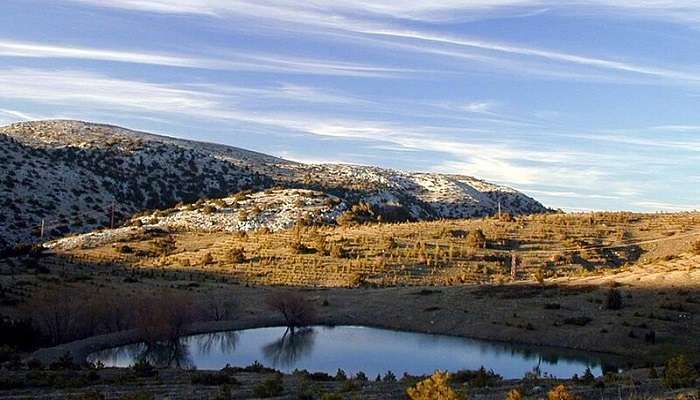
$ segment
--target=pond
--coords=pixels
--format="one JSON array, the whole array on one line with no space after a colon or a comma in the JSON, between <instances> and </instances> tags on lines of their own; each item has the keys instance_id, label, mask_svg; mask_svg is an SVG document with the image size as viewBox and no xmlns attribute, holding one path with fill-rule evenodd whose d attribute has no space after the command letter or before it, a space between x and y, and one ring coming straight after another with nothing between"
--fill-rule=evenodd
<instances>
[{"instance_id":1,"label":"pond","mask_svg":"<svg viewBox=\"0 0 700 400\"><path fill-rule=\"evenodd\" d=\"M492 369L505 378L522 378L524 374L536 368L543 373L562 378L580 375L588 368L597 376L610 369L612 359L602 355L557 348L520 345L447 336L390 330L358 326L316 326L297 330L293 334L284 327L273 327L203 334L184 337L177 341L148 346L142 343L114 348L95 353L88 357L90 361L101 361L105 366L126 367L141 359L147 359L154 365L211 370L220 369L229 364L233 366L246 366L258 361L264 365L288 372L298 369L334 374L339 367L351 375L361 371L371 377L391 371L398 376L407 373L413 375L429 374L438 369L452 371L481 368Z\"/></svg>"}]
</instances>

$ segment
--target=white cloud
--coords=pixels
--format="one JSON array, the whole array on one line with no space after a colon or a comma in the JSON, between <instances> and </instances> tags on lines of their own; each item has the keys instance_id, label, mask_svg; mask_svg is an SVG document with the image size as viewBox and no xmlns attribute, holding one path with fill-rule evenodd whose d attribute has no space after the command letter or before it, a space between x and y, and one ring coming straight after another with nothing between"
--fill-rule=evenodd
<instances>
[{"instance_id":1,"label":"white cloud","mask_svg":"<svg viewBox=\"0 0 700 400\"><path fill-rule=\"evenodd\" d=\"M391 22L397 18L402 18L432 21L493 11L511 12L514 8L518 10L547 7L563 12L578 13L612 13L642 15L658 13L661 19L679 14L694 15L700 19L700 2L651 0L640 2L629 0L612 3L601 0L571 0L562 2L543 0L451 0L440 2L423 2L415 0L394 1L390 0L378 1L320 0L303 3L286 0L269 1L263 0L248 1L222 0L117 0L106 3L98 0L70 0L96 5L144 11L240 17L244 23L253 20L272 20L278 22L273 28L280 30L305 30L314 29L316 33L337 35L340 31L356 40L370 40L374 37L391 38L396 49L401 48L446 56L463 57L474 61L502 65L512 64L513 60L503 59L503 55L558 62L592 69L652 78L696 83L700 82L700 71L689 71L539 48L513 43L504 43L481 39L452 36L428 31L401 29ZM435 45L458 47L482 51L502 56L494 57L487 55L466 53L433 46L404 46L396 39L418 41ZM551 68L553 74L566 74L547 64L541 66L539 74L546 75Z\"/></svg>"},{"instance_id":2,"label":"white cloud","mask_svg":"<svg viewBox=\"0 0 700 400\"><path fill-rule=\"evenodd\" d=\"M0 108L0 114L3 114L7 116L12 117L11 120L22 120L27 121L41 119L43 118L35 115L31 115L27 113L20 111L16 110L4 109Z\"/></svg>"},{"instance_id":3,"label":"white cloud","mask_svg":"<svg viewBox=\"0 0 700 400\"><path fill-rule=\"evenodd\" d=\"M219 17L229 14L251 13L264 14L282 19L297 19L301 16L323 14L337 18L346 15L360 15L366 18L374 17L395 18L433 22L452 21L460 19L472 19L499 16L528 16L546 12L565 14L598 14L629 18L649 18L668 22L691 23L700 21L700 4L694 0L492 0L445 0L437 2L414 0L313 0L301 3L288 0L257 0L253 1L215 0L67 0L91 5L161 13L210 15Z\"/></svg>"},{"instance_id":4,"label":"white cloud","mask_svg":"<svg viewBox=\"0 0 700 400\"><path fill-rule=\"evenodd\" d=\"M631 204L651 211L670 211L674 212L681 211L695 211L700 210L700 204L682 204L672 203L660 201L636 201Z\"/></svg>"},{"instance_id":5,"label":"white cloud","mask_svg":"<svg viewBox=\"0 0 700 400\"><path fill-rule=\"evenodd\" d=\"M459 108L467 112L473 113L477 113L492 114L492 110L497 106L494 102L487 101L485 102L471 102L463 105Z\"/></svg>"},{"instance_id":6,"label":"white cloud","mask_svg":"<svg viewBox=\"0 0 700 400\"><path fill-rule=\"evenodd\" d=\"M279 133L303 133L328 138L364 141L366 146L381 146L394 150L431 153L431 158L441 161L431 168L437 172L465 174L511 185L539 189L543 184L562 192L573 192L583 186L595 192L599 189L612 194L615 189L613 172L617 163L627 163L629 159L608 158L603 154L588 154L584 152L568 150L560 145L548 145L540 148L528 147L525 142L505 139L493 141L493 134L456 127L423 125L389 120L368 120L353 118L336 118L324 112L301 112L295 113L241 108L235 103L263 94L274 95L274 90L279 90L282 96L296 97L300 94L313 94L316 89L286 85L264 88L225 88L217 90L203 84L174 86L150 82L119 79L89 72L14 68L0 70L0 99L30 101L38 104L51 105L58 111L75 115L82 113L101 112L119 113L123 116L184 117L210 123L214 120L253 132L260 128L270 128Z\"/></svg>"},{"instance_id":7,"label":"white cloud","mask_svg":"<svg viewBox=\"0 0 700 400\"><path fill-rule=\"evenodd\" d=\"M130 51L59 45L51 45L39 43L0 40L0 57L57 58L104 61L203 69L304 74L331 75L370 77L392 77L402 74L413 73L418 71L401 68L395 68L355 63L286 56L280 54L272 55L251 53L230 55L225 58L214 58L167 54L139 51Z\"/></svg>"},{"instance_id":8,"label":"white cloud","mask_svg":"<svg viewBox=\"0 0 700 400\"><path fill-rule=\"evenodd\" d=\"M475 39L463 38L427 32L391 29L357 29L358 32L367 34L411 39L485 50L494 52L533 57L608 70L646 75L662 78L695 82L700 81L700 74L642 65L613 60L585 56L569 53L536 48L526 46Z\"/></svg>"}]
</instances>

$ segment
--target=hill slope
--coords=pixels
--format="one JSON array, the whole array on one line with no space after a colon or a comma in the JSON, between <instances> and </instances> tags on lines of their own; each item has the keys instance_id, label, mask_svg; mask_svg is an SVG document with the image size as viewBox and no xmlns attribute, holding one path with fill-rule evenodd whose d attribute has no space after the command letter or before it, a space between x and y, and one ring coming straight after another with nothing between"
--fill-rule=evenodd
<instances>
[{"instance_id":1,"label":"hill slope","mask_svg":"<svg viewBox=\"0 0 700 400\"><path fill-rule=\"evenodd\" d=\"M75 121L54 120L18 123L0 128L0 247L37 240L44 219L44 238L58 236L71 232L87 231L111 224L113 213L116 226L130 215L147 209L164 208L205 198L217 198L244 190L256 191L272 187L313 189L337 197L347 206L360 202L371 204L390 217L421 219L470 217L495 214L499 201L503 211L515 214L545 212L546 208L535 200L510 188L495 185L467 176L403 172L381 168L338 164L307 165L229 146L184 140L144 133L113 126Z\"/></svg>"}]
</instances>

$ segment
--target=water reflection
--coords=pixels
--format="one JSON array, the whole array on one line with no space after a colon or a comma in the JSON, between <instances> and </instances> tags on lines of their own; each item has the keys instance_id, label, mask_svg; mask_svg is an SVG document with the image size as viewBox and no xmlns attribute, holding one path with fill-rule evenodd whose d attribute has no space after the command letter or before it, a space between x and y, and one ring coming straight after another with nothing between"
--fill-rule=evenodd
<instances>
[{"instance_id":1,"label":"water reflection","mask_svg":"<svg viewBox=\"0 0 700 400\"><path fill-rule=\"evenodd\" d=\"M286 329L281 338L264 346L262 350L267 360L275 368L281 367L286 368L294 366L301 358L311 353L313 348L315 332L313 328L303 328L294 330Z\"/></svg>"},{"instance_id":2,"label":"water reflection","mask_svg":"<svg viewBox=\"0 0 700 400\"><path fill-rule=\"evenodd\" d=\"M240 336L238 331L229 331L227 332L219 332L200 335L191 337L188 343L194 344L198 349L200 354L204 355L208 355L212 353L213 350L223 354L232 354L235 350Z\"/></svg>"},{"instance_id":3,"label":"water reflection","mask_svg":"<svg viewBox=\"0 0 700 400\"><path fill-rule=\"evenodd\" d=\"M121 347L93 354L90 360L100 360L107 366L128 366L139 360L147 360L156 365L182 368L219 369L226 365L243 366L259 361L267 366L290 372L297 368L334 373L339 367L350 373L361 371L373 376L391 370L398 374L407 373L417 375L432 373L436 369L452 370L488 368L507 378L518 378L533 370L559 377L569 377L576 373L580 375L588 368L598 375L614 367L617 360L601 355L565 349L519 345L503 342L493 342L438 335L432 335L355 326L339 326L334 328L320 326L292 331L279 327L252 329L190 336L180 340L152 345L140 344Z\"/></svg>"},{"instance_id":4,"label":"water reflection","mask_svg":"<svg viewBox=\"0 0 700 400\"><path fill-rule=\"evenodd\" d=\"M189 347L183 339L163 342L133 344L106 350L96 353L96 357L90 357L103 362L107 366L113 365L122 366L121 360L128 359L132 361L131 364L141 361L146 361L155 366L161 368L168 367L172 368L189 369L193 368L195 365L190 354Z\"/></svg>"}]
</instances>

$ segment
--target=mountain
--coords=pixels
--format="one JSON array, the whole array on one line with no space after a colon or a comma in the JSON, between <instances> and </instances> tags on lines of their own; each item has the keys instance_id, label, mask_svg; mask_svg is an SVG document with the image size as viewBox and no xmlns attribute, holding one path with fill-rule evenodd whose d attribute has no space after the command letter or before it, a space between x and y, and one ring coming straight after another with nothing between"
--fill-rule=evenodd
<instances>
[{"instance_id":1,"label":"mountain","mask_svg":"<svg viewBox=\"0 0 700 400\"><path fill-rule=\"evenodd\" d=\"M332 215L353 209L364 219L390 220L478 217L495 214L499 204L503 212L518 214L547 212L546 208L535 200L513 189L488 183L468 176L405 172L374 167L338 164L307 165L229 146L171 138L108 125L66 120L51 120L16 123L0 129L0 247L39 240L44 220L44 238L57 237L73 232L84 232L111 225L120 225L134 214L150 209L166 209L179 204L224 197L243 191L270 193L283 199L299 197L299 193L279 191L286 189L302 189L315 192L303 193L301 197L316 197L335 204L324 211ZM260 228L259 224L236 224L239 229ZM277 223L270 228L285 228L289 223ZM277 195L268 189L278 189Z\"/></svg>"}]
</instances>

